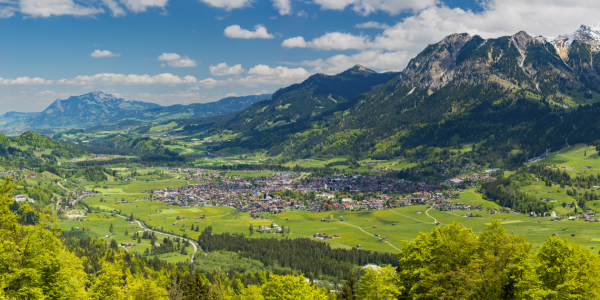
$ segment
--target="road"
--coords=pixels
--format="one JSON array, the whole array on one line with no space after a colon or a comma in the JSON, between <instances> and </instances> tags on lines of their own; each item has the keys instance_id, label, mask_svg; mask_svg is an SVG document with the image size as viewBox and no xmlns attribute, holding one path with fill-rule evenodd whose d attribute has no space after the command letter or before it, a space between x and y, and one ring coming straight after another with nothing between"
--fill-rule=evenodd
<instances>
[{"instance_id":1,"label":"road","mask_svg":"<svg viewBox=\"0 0 600 300\"><path fill-rule=\"evenodd\" d=\"M195 254L198 250L199 245L196 245L196 241L192 240L193 239L185 238L180 236L162 232L150 229L144 226L140 221L136 220L135 221L143 230L137 232L149 231L164 235L178 238L189 241L192 246L193 246L194 250L194 251L191 258L191 263L192 261L193 263ZM58 182L56 183L62 188L68 191L70 191L70 190L64 187ZM117 216L127 219L127 217L126 216L118 215L117 213ZM127 250L124 246L123 248L127 251ZM83 195L79 197L83 197Z\"/></svg>"},{"instance_id":2,"label":"road","mask_svg":"<svg viewBox=\"0 0 600 300\"><path fill-rule=\"evenodd\" d=\"M150 229L144 226L139 220L135 220L135 221L143 230L137 232L149 231L164 235L178 238L189 241L191 245L192 245L194 249L194 254L193 252L191 259L191 263L192 261L193 263L195 254L198 250L199 245L196 245L196 241L195 241L191 239L176 235ZM127 219L127 216L117 215L118 216Z\"/></svg>"}]
</instances>

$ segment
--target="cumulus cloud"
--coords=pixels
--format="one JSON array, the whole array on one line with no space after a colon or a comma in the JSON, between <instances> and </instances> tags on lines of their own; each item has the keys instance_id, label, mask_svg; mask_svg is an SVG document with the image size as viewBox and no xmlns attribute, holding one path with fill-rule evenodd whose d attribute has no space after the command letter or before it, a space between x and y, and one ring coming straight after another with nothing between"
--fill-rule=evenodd
<instances>
[{"instance_id":1,"label":"cumulus cloud","mask_svg":"<svg viewBox=\"0 0 600 300\"><path fill-rule=\"evenodd\" d=\"M302 11L297 12L297 16L299 17L303 17L307 18L308 16L308 15L304 10L300 10Z\"/></svg>"},{"instance_id":2,"label":"cumulus cloud","mask_svg":"<svg viewBox=\"0 0 600 300\"><path fill-rule=\"evenodd\" d=\"M355 65L359 64L369 68L400 71L405 67L407 61L411 58L408 52L404 51L387 52L379 50L368 50L352 55L345 55L341 54L333 56L327 59L309 60L301 62L300 64L312 68L311 72L315 73L336 74L348 69Z\"/></svg>"},{"instance_id":3,"label":"cumulus cloud","mask_svg":"<svg viewBox=\"0 0 600 300\"><path fill-rule=\"evenodd\" d=\"M93 58L116 57L120 57L122 55L119 53L114 53L108 50L96 50L89 55L89 56Z\"/></svg>"},{"instance_id":4,"label":"cumulus cloud","mask_svg":"<svg viewBox=\"0 0 600 300\"><path fill-rule=\"evenodd\" d=\"M280 15L289 15L291 12L291 0L271 0L273 3L274 8L277 9Z\"/></svg>"},{"instance_id":5,"label":"cumulus cloud","mask_svg":"<svg viewBox=\"0 0 600 300\"><path fill-rule=\"evenodd\" d=\"M266 28L262 25L256 25L254 28L254 32L246 29L242 29L239 25L232 25L227 27L224 31L224 35L227 37L232 38L253 39L257 38L262 39L273 39L274 37L272 34L268 33Z\"/></svg>"},{"instance_id":6,"label":"cumulus cloud","mask_svg":"<svg viewBox=\"0 0 600 300\"><path fill-rule=\"evenodd\" d=\"M8 5L0 8L0 18L13 17L16 10L27 16L36 17L45 17L66 15L79 16L91 16L105 12L102 5L108 9L113 17L120 17L126 15L126 10L120 5L122 4L130 11L135 13L144 12L150 7L165 8L169 0L101 0L97 1L77 0L17 0L13 1L0 1L0 3L7 3Z\"/></svg>"},{"instance_id":7,"label":"cumulus cloud","mask_svg":"<svg viewBox=\"0 0 600 300\"><path fill-rule=\"evenodd\" d=\"M213 7L221 8L226 10L229 11L233 9L243 8L249 6L251 2L254 2L251 0L199 0Z\"/></svg>"},{"instance_id":8,"label":"cumulus cloud","mask_svg":"<svg viewBox=\"0 0 600 300\"><path fill-rule=\"evenodd\" d=\"M129 10L135 13L144 12L149 8L151 7L160 8L164 8L167 4L168 0L120 0Z\"/></svg>"},{"instance_id":9,"label":"cumulus cloud","mask_svg":"<svg viewBox=\"0 0 600 300\"><path fill-rule=\"evenodd\" d=\"M273 68L262 64L251 68L248 72L248 76L240 77L231 77L221 80L210 78L198 81L197 85L207 88L213 88L217 86L234 86L257 87L263 85L274 85L285 86L301 82L312 74L302 67L296 68L290 68L278 66Z\"/></svg>"},{"instance_id":10,"label":"cumulus cloud","mask_svg":"<svg viewBox=\"0 0 600 300\"><path fill-rule=\"evenodd\" d=\"M0 18L8 18L14 16L14 12L18 9L16 7L10 6L0 7Z\"/></svg>"},{"instance_id":11,"label":"cumulus cloud","mask_svg":"<svg viewBox=\"0 0 600 300\"><path fill-rule=\"evenodd\" d=\"M102 85L169 85L194 84L199 81L193 76L177 76L169 73L165 73L152 76L148 75L101 73L89 76L84 75L56 80L50 80L37 77L22 77L11 79L0 78L0 85L74 85L79 86Z\"/></svg>"},{"instance_id":12,"label":"cumulus cloud","mask_svg":"<svg viewBox=\"0 0 600 300\"><path fill-rule=\"evenodd\" d=\"M556 36L563 33L575 31L582 23L590 25L598 23L600 11L600 2L588 0L574 0L568 3L558 0L532 0L528 1L512 0L490 0L482 2L483 11L477 12L455 8L450 8L443 4L431 6L411 16L405 18L393 26L370 22L357 25L358 28L374 28L385 29L382 33L373 37L337 32L331 32L306 43L307 47L319 50L333 50L348 49L365 50L410 51L414 53L420 51L429 44L438 42L448 34L466 32L473 35L478 34L485 38L491 38L513 34L521 30L525 30L532 35ZM286 44L288 48L294 43ZM335 43L340 46L334 47Z\"/></svg>"},{"instance_id":13,"label":"cumulus cloud","mask_svg":"<svg viewBox=\"0 0 600 300\"><path fill-rule=\"evenodd\" d=\"M404 11L410 10L417 11L436 4L437 0L405 0L401 1L397 0L314 0L314 3L320 5L322 10L343 10L347 7L351 7L355 12L363 15L367 15L379 11L383 11L394 15Z\"/></svg>"},{"instance_id":14,"label":"cumulus cloud","mask_svg":"<svg viewBox=\"0 0 600 300\"><path fill-rule=\"evenodd\" d=\"M357 36L349 33L331 32L312 40L313 41L306 42L303 37L296 37L284 40L282 44L283 47L290 48L298 47L303 48L309 47L318 50L336 50L359 49L366 49L369 42L369 36Z\"/></svg>"},{"instance_id":15,"label":"cumulus cloud","mask_svg":"<svg viewBox=\"0 0 600 300\"><path fill-rule=\"evenodd\" d=\"M165 61L166 65L164 64L160 65L163 66L163 67L167 65L171 67L195 67L200 63L186 56L182 56L176 53L164 53L158 57L157 60L160 61Z\"/></svg>"},{"instance_id":16,"label":"cumulus cloud","mask_svg":"<svg viewBox=\"0 0 600 300\"><path fill-rule=\"evenodd\" d=\"M368 22L357 24L354 26L355 28L364 29L371 29L369 28L378 29L386 29L390 27L386 24L373 21L370 21Z\"/></svg>"},{"instance_id":17,"label":"cumulus cloud","mask_svg":"<svg viewBox=\"0 0 600 300\"><path fill-rule=\"evenodd\" d=\"M52 15L60 16L61 15L88 16L103 13L104 9L77 4L72 0L20 0L19 4L21 13L35 17L49 17Z\"/></svg>"},{"instance_id":18,"label":"cumulus cloud","mask_svg":"<svg viewBox=\"0 0 600 300\"><path fill-rule=\"evenodd\" d=\"M126 14L125 10L118 4L116 0L102 0L103 3L108 7L111 12L111 15L114 17L118 17L125 16Z\"/></svg>"},{"instance_id":19,"label":"cumulus cloud","mask_svg":"<svg viewBox=\"0 0 600 300\"><path fill-rule=\"evenodd\" d=\"M225 63L220 63L215 66L211 65L209 69L212 75L217 76L238 75L246 71L241 67L241 63L233 66L229 66Z\"/></svg>"},{"instance_id":20,"label":"cumulus cloud","mask_svg":"<svg viewBox=\"0 0 600 300\"><path fill-rule=\"evenodd\" d=\"M360 51L353 55L336 55L329 58L301 62L302 65L312 67L312 72L338 73L358 63L371 68L402 70L411 58L414 57L428 45L439 41L449 34L466 32L472 35L479 35L485 38L493 38L513 34L523 29L531 35L555 36L576 30L582 24L593 25L599 22L600 2L589 0L574 0L568 3L558 0L532 0L528 1L512 0L489 0L480 2L483 10L474 11L457 8L450 8L442 3L425 8L392 26L375 22L368 22L356 25L357 28L371 28L384 29L381 33L373 36L336 32L330 32L309 41L300 36L285 40L281 46L288 48L310 48L316 50L345 50L352 49ZM340 8L328 7L328 9L341 9L359 2L352 0L335 1Z\"/></svg>"},{"instance_id":21,"label":"cumulus cloud","mask_svg":"<svg viewBox=\"0 0 600 300\"><path fill-rule=\"evenodd\" d=\"M308 46L304 38L300 36L296 37L287 39L282 42L282 46L286 48L305 48Z\"/></svg>"}]
</instances>

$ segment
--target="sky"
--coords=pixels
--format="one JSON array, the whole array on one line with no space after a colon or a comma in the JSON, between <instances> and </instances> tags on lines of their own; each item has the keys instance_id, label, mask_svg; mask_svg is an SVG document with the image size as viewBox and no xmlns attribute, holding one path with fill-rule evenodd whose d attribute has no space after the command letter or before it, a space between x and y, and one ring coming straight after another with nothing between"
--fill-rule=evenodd
<instances>
[{"instance_id":1,"label":"sky","mask_svg":"<svg viewBox=\"0 0 600 300\"><path fill-rule=\"evenodd\" d=\"M600 24L600 1L594 0L359 0L0 0L0 114L10 111L34 112L43 110L55 100L96 91L103 91L125 99L151 102L166 105L212 102L228 96L271 93L282 87L301 82L315 73L337 74L357 64L379 71L401 71L409 61L429 44L436 43L449 34L465 32L485 38L494 38L523 30L535 36L553 37L574 31L582 25Z\"/></svg>"}]
</instances>

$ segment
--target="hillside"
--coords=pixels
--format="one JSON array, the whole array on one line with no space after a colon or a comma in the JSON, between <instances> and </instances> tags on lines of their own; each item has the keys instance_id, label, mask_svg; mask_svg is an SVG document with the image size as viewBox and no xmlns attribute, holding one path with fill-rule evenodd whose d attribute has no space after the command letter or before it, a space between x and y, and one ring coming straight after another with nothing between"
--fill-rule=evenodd
<instances>
[{"instance_id":1,"label":"hillside","mask_svg":"<svg viewBox=\"0 0 600 300\"><path fill-rule=\"evenodd\" d=\"M273 128L290 124L301 124L307 120L312 119L342 103L345 103L359 95L376 87L388 81L398 74L393 72L378 73L358 65L348 70L333 76L318 74L312 76L300 84L295 84L277 91L268 100L259 102L218 125L221 128L238 131L261 130Z\"/></svg>"},{"instance_id":2,"label":"hillside","mask_svg":"<svg viewBox=\"0 0 600 300\"><path fill-rule=\"evenodd\" d=\"M28 146L38 148L52 149L51 155L58 157L67 157L69 158L86 154L86 152L70 144L64 142L53 140L43 135L38 134L32 131L28 131L12 139L11 142L16 143L19 147ZM2 140L0 137L0 144Z\"/></svg>"},{"instance_id":3,"label":"hillside","mask_svg":"<svg viewBox=\"0 0 600 300\"><path fill-rule=\"evenodd\" d=\"M235 127L236 121L258 110L254 106L237 115L230 128L244 132L243 136L221 147L241 146L248 148L269 148L271 155L277 155L284 161L302 158L340 156L383 159L403 157L424 161L446 159L469 150L467 158L498 164L523 162L526 158L543 153L546 148L563 146L565 141L591 143L600 138L600 131L597 126L600 107L589 105L600 101L600 53L594 43L577 37L565 48L558 50L548 38L530 36L523 31L514 35L485 40L480 37L466 34L452 34L436 44L430 45L409 63L405 70L388 82L344 103L330 106L331 110L312 118L309 122L292 124L279 128L260 127L252 118L246 118L250 129L245 131ZM264 110L274 109L271 105Z\"/></svg>"},{"instance_id":4,"label":"hillside","mask_svg":"<svg viewBox=\"0 0 600 300\"><path fill-rule=\"evenodd\" d=\"M238 112L248 107L256 102L267 99L272 95L269 94L256 95L233 97L228 97L214 102L206 103L195 103L187 105L176 105L161 107L150 108L145 110L121 111L112 119L117 120L132 119L144 121L165 121L175 119L180 119L203 118Z\"/></svg>"},{"instance_id":5,"label":"hillside","mask_svg":"<svg viewBox=\"0 0 600 300\"><path fill-rule=\"evenodd\" d=\"M30 112L32 113L24 112L18 112L13 111L3 114L5 115L0 116L0 126L19 126L23 125L25 121L38 115L40 113L38 112Z\"/></svg>"}]
</instances>

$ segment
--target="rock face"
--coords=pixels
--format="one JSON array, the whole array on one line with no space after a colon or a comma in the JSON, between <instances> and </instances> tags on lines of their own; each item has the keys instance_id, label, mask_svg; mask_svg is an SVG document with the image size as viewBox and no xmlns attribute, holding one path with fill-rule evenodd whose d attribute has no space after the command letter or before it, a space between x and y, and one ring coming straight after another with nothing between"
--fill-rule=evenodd
<instances>
[{"instance_id":1,"label":"rock face","mask_svg":"<svg viewBox=\"0 0 600 300\"><path fill-rule=\"evenodd\" d=\"M557 53L563 60L568 61L569 59L569 49L573 42L577 42L589 46L590 50L596 52L600 51L600 24L593 26L580 25L582 26L579 29L572 33L561 35L549 41L556 49Z\"/></svg>"},{"instance_id":2,"label":"rock face","mask_svg":"<svg viewBox=\"0 0 600 300\"><path fill-rule=\"evenodd\" d=\"M430 45L416 57L410 61L407 67L396 80L396 86L409 85L413 88L426 88L432 93L451 83L475 83L496 82L506 87L532 89L542 92L552 97L573 89L582 89L600 92L600 25L591 27L583 25L572 34L562 35L554 39L542 37L533 37L523 31L510 36L484 40L478 36L471 36L465 33L449 35L438 43ZM585 75L583 80L580 75Z\"/></svg>"}]
</instances>

